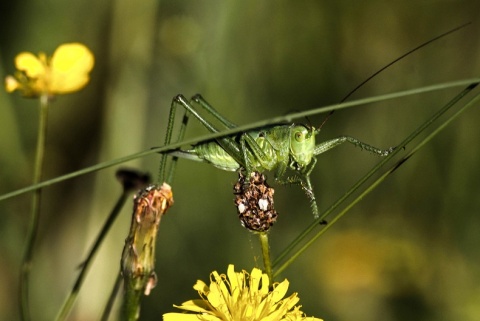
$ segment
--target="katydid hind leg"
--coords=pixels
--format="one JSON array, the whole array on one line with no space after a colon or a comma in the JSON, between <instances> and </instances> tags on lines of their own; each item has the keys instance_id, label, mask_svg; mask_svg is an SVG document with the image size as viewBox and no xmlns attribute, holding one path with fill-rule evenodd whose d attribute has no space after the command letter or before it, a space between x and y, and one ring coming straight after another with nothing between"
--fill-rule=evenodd
<instances>
[{"instance_id":1,"label":"katydid hind leg","mask_svg":"<svg viewBox=\"0 0 480 321\"><path fill-rule=\"evenodd\" d=\"M231 126L235 126L234 124L229 122L216 111L199 95L194 96L189 102L183 95L177 95L173 100L172 105L177 104L185 108L187 115L193 115L209 132L216 133L220 131L217 127L199 113L193 104L198 104L218 119L227 130ZM218 144L233 158L240 164L244 163L240 145L233 137L226 136L215 139ZM182 154L180 155L176 155L184 158L190 158L188 155ZM225 120L228 123L224 123ZM176 154L174 152L170 154Z\"/></svg>"},{"instance_id":2,"label":"katydid hind leg","mask_svg":"<svg viewBox=\"0 0 480 321\"><path fill-rule=\"evenodd\" d=\"M195 102L203 108L209 113L213 116L224 125L228 128L232 129L233 128L237 127L237 125L231 122L224 117L210 104L199 94L194 95L191 100Z\"/></svg>"},{"instance_id":3,"label":"katydid hind leg","mask_svg":"<svg viewBox=\"0 0 480 321\"><path fill-rule=\"evenodd\" d=\"M251 161L248 154L245 143L243 141L244 135L242 135L240 140L240 144L236 143L232 138L225 138L217 142L240 164L249 172L252 170L252 166ZM199 94L194 95L191 100L200 106L221 123L227 128L230 129L237 127L237 125L233 123L224 117L210 104ZM249 145L256 142L249 136L252 139L248 139ZM241 156L241 159L238 157ZM258 148L254 150L258 150Z\"/></svg>"},{"instance_id":4,"label":"katydid hind leg","mask_svg":"<svg viewBox=\"0 0 480 321\"><path fill-rule=\"evenodd\" d=\"M189 119L189 115L188 111L186 111L183 116L181 125L178 136L177 141L178 142L182 141L184 138ZM177 156L173 156L169 171L168 170L169 174L166 182L172 182L173 180L174 175L176 167L178 161L178 157Z\"/></svg>"},{"instance_id":5,"label":"katydid hind leg","mask_svg":"<svg viewBox=\"0 0 480 321\"><path fill-rule=\"evenodd\" d=\"M216 139L219 145L242 166L249 172L253 170L253 165L252 158L255 158L264 168L270 168L269 159L255 140L250 134L246 133L241 135L239 144L233 137L225 137ZM196 94L189 103L183 96L177 96L177 101L196 117L207 129L213 132L218 132L218 130L195 110L191 102L194 102L205 110L216 119L224 126L229 129L237 127L236 125L225 118L199 94Z\"/></svg>"},{"instance_id":6,"label":"katydid hind leg","mask_svg":"<svg viewBox=\"0 0 480 321\"><path fill-rule=\"evenodd\" d=\"M170 184L172 182L175 168L178 157L173 157L171 165L167 176L167 156L164 152L161 156L158 176L159 182L166 182ZM171 103L168 120L164 144L167 145L171 143L174 128L176 112L176 108L178 103L177 99L173 99ZM186 111L183 116L182 123L181 127L179 131L178 141L182 140L185 133L188 120L188 111Z\"/></svg>"}]
</instances>

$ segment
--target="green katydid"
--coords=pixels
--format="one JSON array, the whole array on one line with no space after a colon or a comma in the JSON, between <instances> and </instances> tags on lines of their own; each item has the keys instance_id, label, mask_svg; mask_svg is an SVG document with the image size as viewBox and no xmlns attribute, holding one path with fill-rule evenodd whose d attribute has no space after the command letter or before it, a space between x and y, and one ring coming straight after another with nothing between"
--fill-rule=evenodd
<instances>
[{"instance_id":1,"label":"green katydid","mask_svg":"<svg viewBox=\"0 0 480 321\"><path fill-rule=\"evenodd\" d=\"M206 162L222 170L231 171L244 170L249 174L253 172L273 171L277 182L299 184L310 199L314 216L318 218L319 213L310 178L310 174L315 166L317 156L343 143L348 142L380 156L388 156L395 148L380 149L367 144L349 136L343 136L322 142L316 146L315 137L321 131L312 126L297 124L289 125L275 125L213 140L197 144L186 150L178 150L168 153L171 156ZM195 95L189 102L183 95L178 95L173 99L168 130L172 131L175 110L177 105L183 106L186 110L186 114L193 114L211 133L220 131L198 113L193 104L200 106L217 119L226 128L235 128L236 126L222 116L199 95ZM291 170L295 175L291 177L286 177L287 170ZM167 138L171 137L170 133Z\"/></svg>"},{"instance_id":2,"label":"green katydid","mask_svg":"<svg viewBox=\"0 0 480 321\"><path fill-rule=\"evenodd\" d=\"M316 156L347 142L379 156L388 156L395 148L381 149L370 145L349 136L342 136L316 144L315 137L320 132L321 126L317 128L308 125L296 124L276 125L260 128L230 136L221 137L213 140L193 145L191 149L183 150L179 149L167 154L175 157L174 165L178 157L208 163L222 170L231 171L245 170L248 175L253 172L274 171L276 182L299 184L310 199L313 214L316 220L319 215L318 208L310 179L310 175L316 164ZM188 118L191 114L206 127L210 132L215 133L221 131L202 116L194 106L199 106L212 116L226 129L232 129L238 126L225 118L204 99L201 95L197 94L188 100L182 95L178 95L172 100L165 144L168 145L171 141L176 108L180 104L185 110L184 120L180 131L179 140L183 138ZM406 56L436 40L464 27L463 25L436 37L407 52L391 62L373 74L351 91L341 102L345 101L350 95L378 74ZM161 170L165 171L166 158L164 153L161 163ZM286 178L287 171L292 171L294 175ZM174 168L170 172L170 181ZM166 174L162 173L164 179Z\"/></svg>"}]
</instances>

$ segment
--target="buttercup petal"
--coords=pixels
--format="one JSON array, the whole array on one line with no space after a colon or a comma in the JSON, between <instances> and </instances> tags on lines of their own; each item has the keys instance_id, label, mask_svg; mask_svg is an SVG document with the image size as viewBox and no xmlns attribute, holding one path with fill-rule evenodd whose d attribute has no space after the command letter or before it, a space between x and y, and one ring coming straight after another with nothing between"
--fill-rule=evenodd
<instances>
[{"instance_id":1,"label":"buttercup petal","mask_svg":"<svg viewBox=\"0 0 480 321\"><path fill-rule=\"evenodd\" d=\"M36 56L29 52L22 52L15 57L15 64L17 69L24 72L29 77L33 78L37 78L46 73L46 67L44 63Z\"/></svg>"},{"instance_id":2,"label":"buttercup petal","mask_svg":"<svg viewBox=\"0 0 480 321\"><path fill-rule=\"evenodd\" d=\"M21 88L21 84L12 76L7 76L5 79L5 87L7 92L10 93L16 90Z\"/></svg>"},{"instance_id":3,"label":"buttercup petal","mask_svg":"<svg viewBox=\"0 0 480 321\"><path fill-rule=\"evenodd\" d=\"M92 69L94 65L94 61L93 54L83 45L76 43L65 44L58 47L51 60L51 68L52 72L50 84L50 88L52 92L61 93L66 93L78 90L86 85L89 80L89 73Z\"/></svg>"},{"instance_id":4,"label":"buttercup petal","mask_svg":"<svg viewBox=\"0 0 480 321\"><path fill-rule=\"evenodd\" d=\"M36 56L28 52L23 52L17 55L15 59L15 64L18 71L14 76L8 76L5 80L5 87L8 93L19 89L27 97L38 97L42 95L46 95L51 96L57 94L63 94L76 91L84 87L90 79L89 74L94 65L94 57L88 48L79 43L72 43L59 46L50 60L43 52Z\"/></svg>"}]
</instances>

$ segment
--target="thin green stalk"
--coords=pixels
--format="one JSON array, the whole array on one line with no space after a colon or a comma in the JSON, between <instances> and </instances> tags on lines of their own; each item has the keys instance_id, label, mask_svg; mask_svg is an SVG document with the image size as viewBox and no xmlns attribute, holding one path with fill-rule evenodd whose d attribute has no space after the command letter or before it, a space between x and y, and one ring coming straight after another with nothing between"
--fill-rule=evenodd
<instances>
[{"instance_id":1,"label":"thin green stalk","mask_svg":"<svg viewBox=\"0 0 480 321\"><path fill-rule=\"evenodd\" d=\"M97 164L93 166L52 179L7 193L0 196L0 201L4 200L51 185L96 171L114 166L138 158L157 153L162 153L175 150L185 145L192 145L197 143L246 131L256 128L260 128L269 125L288 122L292 122L293 120L331 111L388 100L429 92L437 91L477 83L479 78L470 79L440 84L399 92L367 98L339 104L332 105L320 108L316 108L302 112L294 113L283 116L275 117L243 125L230 129L195 137L194 138L160 147L157 147L116 159Z\"/></svg>"},{"instance_id":2,"label":"thin green stalk","mask_svg":"<svg viewBox=\"0 0 480 321\"><path fill-rule=\"evenodd\" d=\"M90 268L94 257L107 234L117 217L124 205L127 199L129 199L129 190L124 190L115 205L100 232L86 259L82 264L82 268L72 289L69 295L65 301L60 311L55 320L60 321L65 320L70 312L73 305L77 297L86 275Z\"/></svg>"},{"instance_id":3,"label":"thin green stalk","mask_svg":"<svg viewBox=\"0 0 480 321\"><path fill-rule=\"evenodd\" d=\"M61 176L36 184L33 184L27 187L19 189L10 193L4 194L0 197L0 201L10 198L45 187L67 180L104 169L108 168L136 159L153 154L159 153L171 149L171 146L181 146L181 144L174 144L164 147L158 147L150 149L126 156L112 160L99 163L90 167L86 168Z\"/></svg>"},{"instance_id":4,"label":"thin green stalk","mask_svg":"<svg viewBox=\"0 0 480 321\"><path fill-rule=\"evenodd\" d=\"M116 279L115 283L113 287L107 303L102 314L101 321L107 321L108 319L114 304L115 299L117 294L120 289L121 283L122 285L123 278L120 272L119 272Z\"/></svg>"},{"instance_id":5,"label":"thin green stalk","mask_svg":"<svg viewBox=\"0 0 480 321\"><path fill-rule=\"evenodd\" d=\"M268 276L270 280L270 282L273 282L272 265L271 267L270 251L268 237L268 232L260 232L259 234L258 232L260 242L261 244L262 256L263 254L264 267L265 271Z\"/></svg>"},{"instance_id":6,"label":"thin green stalk","mask_svg":"<svg viewBox=\"0 0 480 321\"><path fill-rule=\"evenodd\" d=\"M397 146L396 150L384 158L358 181L340 198L333 204L316 220L291 243L277 258L273 264L275 266L291 251L314 229L318 227L320 222L321 222L337 208L374 174L409 143L457 102L477 86L478 82L471 84L442 108L432 115L432 117L425 122L414 131Z\"/></svg>"},{"instance_id":7,"label":"thin green stalk","mask_svg":"<svg viewBox=\"0 0 480 321\"><path fill-rule=\"evenodd\" d=\"M150 175L131 169L120 169L116 171L116 177L122 186L122 192L106 220L88 254L86 259L82 264L82 268L72 289L65 301L55 320L60 321L65 320L69 313L77 297L84 280L93 262L93 259L98 251L99 248L112 226L129 197L130 193L139 189L149 183L150 179Z\"/></svg>"},{"instance_id":8,"label":"thin green stalk","mask_svg":"<svg viewBox=\"0 0 480 321\"><path fill-rule=\"evenodd\" d=\"M30 219L27 235L27 243L24 252L20 275L20 287L19 291L20 303L20 314L21 320L27 321L31 319L29 304L29 280L34 248L38 232L38 226L40 214L42 188L34 190L33 196ZM42 95L40 98L40 111L36 150L34 169L33 184L37 184L41 181L43 169L48 118L48 114L49 100L47 95Z\"/></svg>"},{"instance_id":9,"label":"thin green stalk","mask_svg":"<svg viewBox=\"0 0 480 321\"><path fill-rule=\"evenodd\" d=\"M330 228L341 218L355 205L378 186L378 185L394 170L390 169L373 183L369 186L356 198L351 202L337 215L321 230L310 239L297 251L282 264L275 272L274 277L278 276L281 273L302 254L322 235ZM392 168L394 169L398 166L397 164Z\"/></svg>"},{"instance_id":10,"label":"thin green stalk","mask_svg":"<svg viewBox=\"0 0 480 321\"><path fill-rule=\"evenodd\" d=\"M329 222L329 224L322 229L309 240L293 255L282 264L275 272L274 277L279 275L283 271L321 236L331 227L347 212L355 205L373 190L401 165L405 163L408 159L462 113L467 109L476 104L480 98L480 93L473 97L473 98L454 114L441 124L430 134L421 141L406 155L368 187ZM404 140L400 146L404 146L411 141L430 125L452 106L458 102L462 97L475 88L476 84L472 84L453 99ZM318 225L317 221L312 224L296 239L281 254L274 264L276 265L297 245ZM344 200L361 186L357 183L352 188L324 213L320 219L324 218L340 205ZM366 179L370 177L384 164L386 159L376 166L359 181L363 183Z\"/></svg>"}]
</instances>

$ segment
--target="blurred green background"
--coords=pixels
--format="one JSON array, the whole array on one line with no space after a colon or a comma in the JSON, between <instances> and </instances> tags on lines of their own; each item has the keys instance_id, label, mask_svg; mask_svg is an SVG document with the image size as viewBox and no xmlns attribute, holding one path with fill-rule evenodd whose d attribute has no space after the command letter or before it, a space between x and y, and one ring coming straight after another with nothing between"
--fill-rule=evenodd
<instances>
[{"instance_id":1,"label":"blurred green background","mask_svg":"<svg viewBox=\"0 0 480 321\"><path fill-rule=\"evenodd\" d=\"M339 102L351 89L396 57L443 32L469 21L473 24L410 55L362 87L351 99L359 98L443 82L480 76L480 3L476 1L236 1L29 1L3 2L0 11L0 58L3 75L14 72L13 57L21 51L52 53L60 43L77 41L85 44L95 53L96 63L90 84L79 93L58 97L51 108L44 178L51 178L101 162L163 144L167 117L172 97L180 92L187 96L200 92L223 114L236 123L241 124ZM281 276L290 280L290 292L299 292L304 312L328 320L478 320L480 313L480 219L479 128L480 110L478 105L449 127L329 231ZM240 226L233 203L232 187L237 174L221 171L204 164L180 161L173 186L175 203L161 223L157 246L157 286L143 302L141 320L158 320L175 305L198 296L192 288L197 279L207 280L211 271L225 272L229 263L247 271L262 265L256 238ZM78 268L121 190L113 175L120 166L45 188L43 195L41 224L32 273L31 299L33 320L52 320L77 276ZM394 146L461 90L453 89L336 112L322 128L321 140L347 134L379 147ZM0 93L0 195L31 183L38 114L37 101ZM18 274L28 223L31 194L0 202L0 320L18 320ZM119 269L119 261L131 218L131 204L127 205L99 253L69 320L98 320ZM327 208L380 159L350 146L344 146L320 156L312 177L320 209ZM308 200L298 187L274 186L279 220L270 233L272 255L279 254L312 220ZM126 164L157 175L159 156L152 156ZM203 135L207 132L192 120L187 136ZM324 115L310 118L311 124L320 124Z\"/></svg>"}]
</instances>

